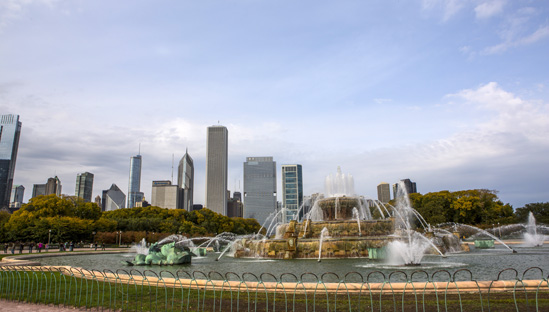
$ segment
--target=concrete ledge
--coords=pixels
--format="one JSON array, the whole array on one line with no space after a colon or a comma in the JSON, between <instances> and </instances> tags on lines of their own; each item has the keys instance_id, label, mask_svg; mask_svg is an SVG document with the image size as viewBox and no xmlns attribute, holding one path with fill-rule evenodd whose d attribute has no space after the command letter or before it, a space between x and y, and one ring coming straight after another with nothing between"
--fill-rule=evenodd
<instances>
[{"instance_id":1,"label":"concrete ledge","mask_svg":"<svg viewBox=\"0 0 549 312\"><path fill-rule=\"evenodd\" d=\"M423 294L446 294L469 293L473 294L522 291L549 293L549 285L547 280L529 280L517 281L513 280L487 281L426 282L370 283L304 283L286 282L282 283L272 282L209 280L182 279L135 275L116 274L65 266L36 266L14 265L6 270L13 268L22 271L35 271L53 272L57 271L68 276L90 279L106 282L149 286L178 287L205 290L223 290L227 291L281 293L290 291L296 294L306 294L318 292L337 294L356 294L360 293L367 294L412 294L416 293Z\"/></svg>"}]
</instances>

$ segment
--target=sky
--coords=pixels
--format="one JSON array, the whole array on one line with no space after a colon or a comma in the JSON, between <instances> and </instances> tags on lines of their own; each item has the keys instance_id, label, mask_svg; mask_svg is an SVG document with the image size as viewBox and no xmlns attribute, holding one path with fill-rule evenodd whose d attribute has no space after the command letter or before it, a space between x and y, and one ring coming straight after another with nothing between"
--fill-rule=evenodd
<instances>
[{"instance_id":1,"label":"sky","mask_svg":"<svg viewBox=\"0 0 549 312\"><path fill-rule=\"evenodd\" d=\"M187 149L195 164L195 204L204 204L206 140L206 127L219 124L229 128L229 190L243 191L243 164L248 156L272 156L277 163L278 195L281 201L280 169L283 164L302 164L305 195L324 191L324 178L340 169L354 177L356 194L377 199L376 186L381 182L395 183L406 177L417 183L419 193L476 189L498 190L499 199L518 208L530 203L549 202L549 2L538 0L373 0L367 1L211 0L207 1L143 0L6 0L0 1L0 114L19 114L22 127L14 184L25 186L25 202L31 197L33 184L46 183L48 177L59 176L65 194L73 195L77 173L94 172L94 197L115 183L127 194L130 157L140 152L143 158L141 189L150 199L152 180L172 180L172 158L176 165Z\"/></svg>"}]
</instances>

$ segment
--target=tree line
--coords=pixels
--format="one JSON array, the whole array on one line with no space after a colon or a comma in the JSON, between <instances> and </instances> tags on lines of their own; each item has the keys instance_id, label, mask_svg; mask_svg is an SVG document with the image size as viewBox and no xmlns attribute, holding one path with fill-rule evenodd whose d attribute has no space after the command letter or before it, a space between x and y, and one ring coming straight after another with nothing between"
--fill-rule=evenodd
<instances>
[{"instance_id":1,"label":"tree line","mask_svg":"<svg viewBox=\"0 0 549 312\"><path fill-rule=\"evenodd\" d=\"M97 204L86 202L80 199L61 198L54 195L34 197L12 214L5 212L0 212L0 242L7 242L21 241L26 242L46 242L50 241L56 243L71 241L78 242L89 242L95 239L106 239L108 244L115 237L115 233L122 233L126 238L125 242L136 240L140 237L154 235L154 238L159 238L172 234L181 234L188 237L205 236L214 236L219 233L226 232L232 232L238 234L256 233L261 228L256 219L230 218L214 212L206 208L191 212L179 209L168 209L151 206L102 212Z\"/></svg>"},{"instance_id":2,"label":"tree line","mask_svg":"<svg viewBox=\"0 0 549 312\"><path fill-rule=\"evenodd\" d=\"M451 192L449 191L443 191L428 193L423 195L419 193L409 194L411 206L419 212L429 224L435 225L443 223L452 222L485 227L491 227L497 224L501 225L526 222L530 211L532 211L538 223L549 224L549 202L545 203L535 203L527 204L523 207L515 209L509 204L505 204L497 197L497 191L482 189L476 189L474 190L468 190Z\"/></svg>"}]
</instances>

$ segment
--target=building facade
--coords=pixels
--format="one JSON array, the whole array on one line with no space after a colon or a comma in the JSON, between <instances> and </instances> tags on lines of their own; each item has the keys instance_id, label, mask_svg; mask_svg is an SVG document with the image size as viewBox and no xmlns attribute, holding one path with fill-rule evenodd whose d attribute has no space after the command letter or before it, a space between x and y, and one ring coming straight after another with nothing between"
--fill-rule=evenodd
<instances>
[{"instance_id":1,"label":"building facade","mask_svg":"<svg viewBox=\"0 0 549 312\"><path fill-rule=\"evenodd\" d=\"M60 180L57 176L56 176L52 178L48 178L47 182L45 186L45 195L50 195L54 194L57 196L61 196L62 192L62 186Z\"/></svg>"},{"instance_id":2,"label":"building facade","mask_svg":"<svg viewBox=\"0 0 549 312\"><path fill-rule=\"evenodd\" d=\"M46 184L34 184L33 187L32 198L34 198L41 195L46 195Z\"/></svg>"},{"instance_id":3,"label":"building facade","mask_svg":"<svg viewBox=\"0 0 549 312\"><path fill-rule=\"evenodd\" d=\"M128 189L128 208L132 208L135 207L135 203L143 200L144 195L140 190L141 173L142 165L142 155L137 155L130 158L130 167Z\"/></svg>"},{"instance_id":4,"label":"building facade","mask_svg":"<svg viewBox=\"0 0 549 312\"><path fill-rule=\"evenodd\" d=\"M92 198L93 186L94 176L92 173L86 172L85 173L81 173L77 175L76 179L75 196L81 198L86 202L91 202Z\"/></svg>"},{"instance_id":5,"label":"building facade","mask_svg":"<svg viewBox=\"0 0 549 312\"><path fill-rule=\"evenodd\" d=\"M114 182L108 190L103 190L102 195L102 211L113 211L113 210L125 208L126 196Z\"/></svg>"},{"instance_id":6,"label":"building facade","mask_svg":"<svg viewBox=\"0 0 549 312\"><path fill-rule=\"evenodd\" d=\"M178 174L179 198L178 209L184 209L188 211L192 211L193 202L194 180L194 167L193 160L188 153L187 150L185 154L182 158L179 163L178 170Z\"/></svg>"},{"instance_id":7,"label":"building facade","mask_svg":"<svg viewBox=\"0 0 549 312\"><path fill-rule=\"evenodd\" d=\"M244 166L244 218L255 218L262 225L269 215L276 211L277 205L276 163L272 157L247 157Z\"/></svg>"},{"instance_id":8,"label":"building facade","mask_svg":"<svg viewBox=\"0 0 549 312\"><path fill-rule=\"evenodd\" d=\"M417 193L417 190L416 183L411 181L410 179L401 179L399 183L393 184L393 193L394 197L392 198L396 199L399 192L399 188L402 184L407 194Z\"/></svg>"},{"instance_id":9,"label":"building facade","mask_svg":"<svg viewBox=\"0 0 549 312\"><path fill-rule=\"evenodd\" d=\"M227 215L229 217L238 217L242 218L243 216L243 204L241 200L241 193L239 192L233 192L233 197L228 200L227 209L228 210Z\"/></svg>"},{"instance_id":10,"label":"building facade","mask_svg":"<svg viewBox=\"0 0 549 312\"><path fill-rule=\"evenodd\" d=\"M0 118L0 208L9 206L10 198L12 190L17 154L22 123L19 120L19 115L9 115L1 115Z\"/></svg>"},{"instance_id":11,"label":"building facade","mask_svg":"<svg viewBox=\"0 0 549 312\"><path fill-rule=\"evenodd\" d=\"M205 204L207 208L215 212L227 216L227 204L228 200L227 191L228 167L228 129L223 126L218 125L209 127L208 126L207 133L206 173Z\"/></svg>"},{"instance_id":12,"label":"building facade","mask_svg":"<svg viewBox=\"0 0 549 312\"><path fill-rule=\"evenodd\" d=\"M12 189L10 197L10 204L13 203L18 203L22 204L23 203L25 187L22 185L14 185L12 188Z\"/></svg>"},{"instance_id":13,"label":"building facade","mask_svg":"<svg viewBox=\"0 0 549 312\"><path fill-rule=\"evenodd\" d=\"M153 181L152 184L151 205L163 208L174 209L178 208L180 190L178 185L172 185L171 181L167 180L162 180L160 181Z\"/></svg>"},{"instance_id":14,"label":"building facade","mask_svg":"<svg viewBox=\"0 0 549 312\"><path fill-rule=\"evenodd\" d=\"M390 184L386 182L382 182L377 186L377 190L378 200L383 203L387 203L389 202L391 198L390 189Z\"/></svg>"},{"instance_id":15,"label":"building facade","mask_svg":"<svg viewBox=\"0 0 549 312\"><path fill-rule=\"evenodd\" d=\"M302 166L298 164L294 165L282 165L282 207L286 209L283 216L284 222L288 222L296 217L297 213L301 213L300 218L303 216L303 212L298 210L303 206L303 187Z\"/></svg>"}]
</instances>

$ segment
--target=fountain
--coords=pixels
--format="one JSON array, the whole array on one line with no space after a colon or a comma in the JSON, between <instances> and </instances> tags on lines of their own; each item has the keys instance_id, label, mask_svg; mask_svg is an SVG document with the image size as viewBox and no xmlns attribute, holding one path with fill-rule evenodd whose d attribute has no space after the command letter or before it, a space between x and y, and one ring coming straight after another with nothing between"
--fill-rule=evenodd
<instances>
[{"instance_id":1,"label":"fountain","mask_svg":"<svg viewBox=\"0 0 549 312\"><path fill-rule=\"evenodd\" d=\"M528 222L526 228L527 231L528 232L524 233L524 245L530 247L539 247L543 245L545 240L545 235L539 234L537 232L536 220L532 212L529 213Z\"/></svg>"},{"instance_id":2,"label":"fountain","mask_svg":"<svg viewBox=\"0 0 549 312\"><path fill-rule=\"evenodd\" d=\"M190 251L190 246L194 246L193 242L182 235L171 235L151 245L150 248L146 249L146 242L144 238L139 244L134 246L134 249L137 253L133 261L125 261L126 264L131 265L174 265L191 263L191 257L196 255Z\"/></svg>"},{"instance_id":3,"label":"fountain","mask_svg":"<svg viewBox=\"0 0 549 312\"><path fill-rule=\"evenodd\" d=\"M386 205L378 201L358 196L354 193L354 182L352 176L343 174L339 166L336 175L329 175L326 179L324 195L320 195L300 221L297 217L288 223L279 224L276 228L276 235L269 236L272 226L278 222L274 219L278 214L273 212L273 218L267 226L267 233L264 237L259 233L254 236L240 237L231 243L231 254L237 258L292 259L318 258L317 260L335 258L358 258L381 259L386 255L395 254L387 251L397 249L404 253L401 257L402 264L417 265L425 253L444 254L441 250L448 251L457 249L448 247L447 242L460 246L459 239L452 234L428 232L425 236L413 229L411 219L416 217L427 230L431 227L411 208L404 185L400 185L396 206ZM453 238L443 239L446 235Z\"/></svg>"}]
</instances>

